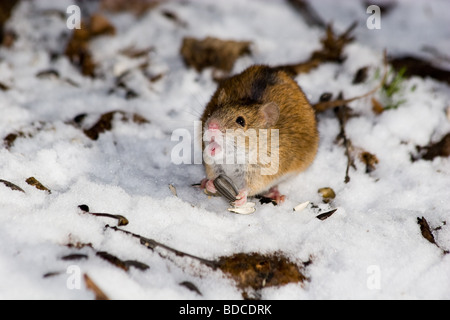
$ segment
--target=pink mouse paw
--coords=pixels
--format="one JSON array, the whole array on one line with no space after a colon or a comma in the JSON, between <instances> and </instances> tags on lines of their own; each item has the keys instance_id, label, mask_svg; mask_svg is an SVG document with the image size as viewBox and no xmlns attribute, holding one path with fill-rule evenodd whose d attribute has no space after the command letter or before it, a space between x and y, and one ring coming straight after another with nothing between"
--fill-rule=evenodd
<instances>
[{"instance_id":1,"label":"pink mouse paw","mask_svg":"<svg viewBox=\"0 0 450 320\"><path fill-rule=\"evenodd\" d=\"M286 197L286 196L281 194L279 191L277 186L270 188L269 192L268 193L263 195L263 197L271 199L277 204L281 204L285 201Z\"/></svg>"},{"instance_id":2,"label":"pink mouse paw","mask_svg":"<svg viewBox=\"0 0 450 320\"><path fill-rule=\"evenodd\" d=\"M206 191L213 194L217 193L217 190L214 185L214 180L210 180L205 178L205 179L202 180L200 186L201 189L206 189Z\"/></svg>"},{"instance_id":3,"label":"pink mouse paw","mask_svg":"<svg viewBox=\"0 0 450 320\"><path fill-rule=\"evenodd\" d=\"M244 206L247 202L248 191L246 190L241 190L237 196L236 197L237 200L233 202L233 205L236 207Z\"/></svg>"}]
</instances>

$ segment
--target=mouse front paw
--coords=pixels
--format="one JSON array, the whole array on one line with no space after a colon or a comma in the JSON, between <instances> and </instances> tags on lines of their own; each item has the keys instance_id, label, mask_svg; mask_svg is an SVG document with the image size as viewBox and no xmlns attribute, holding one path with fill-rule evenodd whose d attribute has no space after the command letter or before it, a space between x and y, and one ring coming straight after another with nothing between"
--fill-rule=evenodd
<instances>
[{"instance_id":1,"label":"mouse front paw","mask_svg":"<svg viewBox=\"0 0 450 320\"><path fill-rule=\"evenodd\" d=\"M204 189L206 193L215 194L217 193L217 190L214 185L214 180L210 180L206 178L202 180L200 184L200 187L203 191Z\"/></svg>"},{"instance_id":2,"label":"mouse front paw","mask_svg":"<svg viewBox=\"0 0 450 320\"><path fill-rule=\"evenodd\" d=\"M244 206L247 202L248 191L244 189L245 190L241 190L236 197L236 200L232 203L235 207L239 207Z\"/></svg>"}]
</instances>

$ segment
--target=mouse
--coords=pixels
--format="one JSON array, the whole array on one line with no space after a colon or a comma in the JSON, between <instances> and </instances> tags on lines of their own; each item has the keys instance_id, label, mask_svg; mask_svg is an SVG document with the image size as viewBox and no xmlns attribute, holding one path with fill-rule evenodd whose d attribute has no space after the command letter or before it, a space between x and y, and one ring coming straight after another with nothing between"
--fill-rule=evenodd
<instances>
[{"instance_id":1,"label":"mouse","mask_svg":"<svg viewBox=\"0 0 450 320\"><path fill-rule=\"evenodd\" d=\"M314 160L318 149L319 139L315 112L298 83L287 73L281 69L263 65L253 65L238 74L220 81L216 90L207 104L201 116L202 130L203 162L207 177L201 181L201 188L212 194L218 194L213 182L219 175L225 175L233 181L239 191L233 204L237 207L245 205L249 197L260 196L272 199L275 204L282 204L286 198L278 189L279 183L306 170Z\"/></svg>"}]
</instances>

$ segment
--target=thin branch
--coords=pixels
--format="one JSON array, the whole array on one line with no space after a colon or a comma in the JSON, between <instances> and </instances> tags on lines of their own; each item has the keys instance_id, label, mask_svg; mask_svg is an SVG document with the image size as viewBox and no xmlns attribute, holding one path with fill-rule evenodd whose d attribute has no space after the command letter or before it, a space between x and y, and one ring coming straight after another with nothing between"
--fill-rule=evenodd
<instances>
[{"instance_id":1,"label":"thin branch","mask_svg":"<svg viewBox=\"0 0 450 320\"><path fill-rule=\"evenodd\" d=\"M379 84L373 89L366 93L362 95L347 99L341 99L333 100L329 101L319 102L313 105L313 109L314 108L316 112L323 112L329 109L341 106L347 104L356 100L364 98L374 94L376 92L385 84L387 78L388 72L388 66L386 54L386 51L384 51L384 67L385 69L384 74Z\"/></svg>"},{"instance_id":2,"label":"thin branch","mask_svg":"<svg viewBox=\"0 0 450 320\"><path fill-rule=\"evenodd\" d=\"M347 183L350 181L349 171L350 167L356 168L352 154L351 156L352 143L350 139L346 136L345 126L347 122L349 110L348 106L344 104L336 108L335 111L337 117L339 121L340 127L340 132L337 139L342 139L345 150L345 154L347 158L347 164L344 182ZM342 92L337 99L342 99Z\"/></svg>"},{"instance_id":3,"label":"thin branch","mask_svg":"<svg viewBox=\"0 0 450 320\"><path fill-rule=\"evenodd\" d=\"M316 26L325 29L326 25L322 19L317 13L314 9L309 3L308 1L302 0L287 0L288 3L291 4L302 17L305 21L306 24L310 26Z\"/></svg>"},{"instance_id":4,"label":"thin branch","mask_svg":"<svg viewBox=\"0 0 450 320\"><path fill-rule=\"evenodd\" d=\"M152 250L158 247L162 248L173 253L177 256L184 257L188 257L198 261L203 264L214 269L218 268L217 262L209 260L187 253L180 251L169 246L152 239L147 238L132 232L118 228L119 227L112 227L106 224L105 228L110 229L124 233L130 235L135 238L139 239L141 244Z\"/></svg>"}]
</instances>

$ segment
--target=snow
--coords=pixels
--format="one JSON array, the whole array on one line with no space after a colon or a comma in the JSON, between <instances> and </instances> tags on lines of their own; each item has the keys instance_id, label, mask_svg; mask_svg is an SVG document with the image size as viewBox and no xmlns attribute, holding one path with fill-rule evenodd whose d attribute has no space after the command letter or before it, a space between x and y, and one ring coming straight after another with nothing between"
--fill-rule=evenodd
<instances>
[{"instance_id":1,"label":"snow","mask_svg":"<svg viewBox=\"0 0 450 320\"><path fill-rule=\"evenodd\" d=\"M109 14L108 18L117 30L117 35L97 38L90 45L103 76L95 79L83 77L63 55L51 61L50 52L62 52L69 33L64 19L41 11L53 9L64 12L70 1L45 1L21 2L8 23L19 35L13 47L0 49L0 82L10 86L10 90L0 92L0 137L19 131L32 133L31 138L18 138L10 149L0 148L0 178L19 185L25 192L14 191L0 184L0 299L92 299L95 295L82 284L78 289L68 289L69 266L74 265L89 276L111 299L241 299L241 292L220 271L213 271L187 258L178 258L162 249L155 253L140 245L138 239L105 228L105 224L114 225L114 220L83 214L77 205L88 204L91 211L124 215L130 222L124 229L158 241L179 250L211 260L238 252L282 252L294 261L312 261L305 271L310 280L302 287L296 284L262 289L262 299L450 299L450 255L441 253L450 249L450 158L437 158L432 161L409 161L417 146L440 140L450 129L445 112L450 104L450 88L441 82L414 77L406 81L401 106L377 116L371 112L370 99L362 99L349 104L361 116L348 119L346 130L354 146L376 155L379 161L375 171L366 175L364 164L356 160L357 170L350 169L351 182L343 183L347 162L343 147L333 143L339 131L338 121L331 111L319 116L320 145L316 160L307 171L279 185L288 200L282 206L258 205L255 214L246 216L229 213L224 199L207 197L190 185L204 178L204 166L197 164L174 165L169 157L176 142L170 140L174 129L185 128L193 132L193 126L216 87L209 69L199 73L184 66L179 51L183 36L214 36L219 38L252 41L253 55L238 60L233 71L238 72L255 63L283 64L305 60L320 44L321 30L307 26L298 14L282 1L227 1L200 0L188 2L167 2L138 19L130 14ZM356 41L346 48L347 59L342 65L326 64L296 79L311 101L317 101L323 92L342 93L347 97L363 94L376 86L375 70L382 67L382 50L387 47L389 53L413 53L428 57L422 49L424 45L436 47L441 53L450 52L450 30L446 27L449 2L398 1L398 7L382 18L382 30L368 30L364 24L368 16L363 5L350 1L314 1L314 7L325 21L332 21L340 32L357 19ZM115 109L143 115L151 123L140 125L115 119L113 130L101 134L98 140L92 141L79 129L66 123L81 113L87 113L86 126L93 125L100 115ZM119 55L119 51L132 46L140 49L152 47L148 72L152 74L165 73L161 80L150 84L136 69L137 61ZM95 251L106 251L124 260L138 260L151 266L146 272L132 268L126 272L97 257ZM115 74L130 70L124 81L140 95L129 101L119 92L111 94ZM294 206L307 201L338 211L324 221L316 219L317 211L310 207L298 212L293 211ZM440 249L422 237L417 219L424 216L432 228L442 227L433 232ZM322 204L317 190L322 187L332 187L337 195L331 205ZM370 66L368 82L351 85L354 73L363 66ZM164 9L173 12L189 26L181 28L161 14ZM37 79L36 73L50 69L58 70L60 79ZM49 188L51 193L39 190L24 181L33 176ZM85 253L89 259L66 261L60 258L71 253ZM195 283L202 296L178 284L184 281ZM93 245L82 249L69 248L66 244L79 242ZM168 184L176 186L178 198L169 191ZM50 272L60 272L53 276L43 277ZM70 79L76 86L61 79Z\"/></svg>"}]
</instances>

